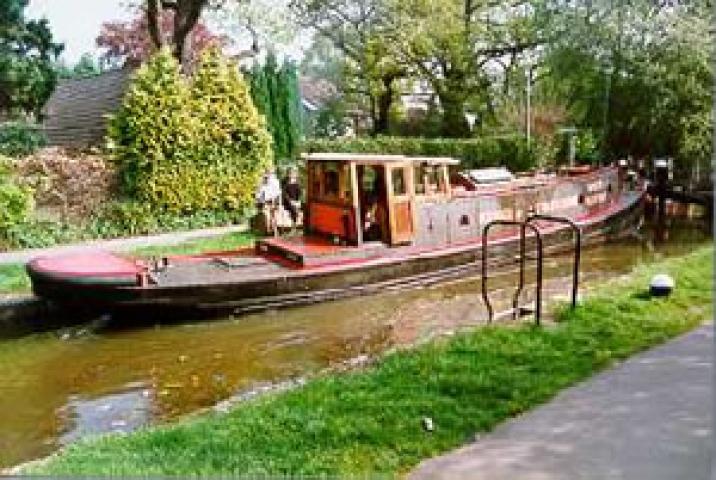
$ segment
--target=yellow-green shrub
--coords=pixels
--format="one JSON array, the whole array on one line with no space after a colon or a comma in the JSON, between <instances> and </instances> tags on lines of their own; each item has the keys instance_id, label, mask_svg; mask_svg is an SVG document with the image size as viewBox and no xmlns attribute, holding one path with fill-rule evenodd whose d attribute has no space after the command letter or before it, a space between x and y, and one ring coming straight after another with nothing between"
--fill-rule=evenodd
<instances>
[{"instance_id":1,"label":"yellow-green shrub","mask_svg":"<svg viewBox=\"0 0 716 480\"><path fill-rule=\"evenodd\" d=\"M131 196L155 207L173 212L193 212L203 210L243 210L251 204L253 194L262 171L272 163L271 140L262 117L257 112L250 98L248 89L236 66L222 57L218 50L210 49L204 54L193 78L187 79L179 73L179 66L168 51L159 52L136 74L122 107L112 120L109 133L110 143L119 166L124 190Z\"/></svg>"},{"instance_id":2,"label":"yellow-green shrub","mask_svg":"<svg viewBox=\"0 0 716 480\"><path fill-rule=\"evenodd\" d=\"M0 240L6 238L10 230L25 222L32 212L34 204L31 192L26 188L19 186L12 180L11 171L11 164L8 158L0 156Z\"/></svg>"}]
</instances>

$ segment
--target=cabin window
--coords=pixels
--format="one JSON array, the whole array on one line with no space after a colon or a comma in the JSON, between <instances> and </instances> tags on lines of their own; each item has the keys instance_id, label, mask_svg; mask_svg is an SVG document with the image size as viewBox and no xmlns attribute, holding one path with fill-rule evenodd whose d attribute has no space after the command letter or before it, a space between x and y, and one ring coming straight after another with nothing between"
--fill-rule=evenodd
<instances>
[{"instance_id":1,"label":"cabin window","mask_svg":"<svg viewBox=\"0 0 716 480\"><path fill-rule=\"evenodd\" d=\"M405 169L401 168L392 169L391 178L392 176L393 195L405 195L407 192L407 187L405 175Z\"/></svg>"},{"instance_id":2,"label":"cabin window","mask_svg":"<svg viewBox=\"0 0 716 480\"><path fill-rule=\"evenodd\" d=\"M424 195L426 190L426 184L424 181L424 167L421 165L415 165L414 168L415 190L415 195Z\"/></svg>"},{"instance_id":3,"label":"cabin window","mask_svg":"<svg viewBox=\"0 0 716 480\"><path fill-rule=\"evenodd\" d=\"M444 179L442 166L429 165L425 164L421 164L414 167L415 177L415 193L419 195L428 195L442 193L446 193L446 187Z\"/></svg>"},{"instance_id":4,"label":"cabin window","mask_svg":"<svg viewBox=\"0 0 716 480\"><path fill-rule=\"evenodd\" d=\"M338 200L344 202L351 197L350 176L347 170L349 166L343 162L322 161L320 162L312 162L313 166L309 164L310 183L312 195L315 200L334 202Z\"/></svg>"},{"instance_id":5,"label":"cabin window","mask_svg":"<svg viewBox=\"0 0 716 480\"><path fill-rule=\"evenodd\" d=\"M324 164L323 178L324 180L324 188L323 195L327 197L338 197L340 190L340 177L338 167L334 162Z\"/></svg>"},{"instance_id":6,"label":"cabin window","mask_svg":"<svg viewBox=\"0 0 716 480\"><path fill-rule=\"evenodd\" d=\"M463 214L460 218L460 226L469 226L470 224L470 219L468 215Z\"/></svg>"}]
</instances>

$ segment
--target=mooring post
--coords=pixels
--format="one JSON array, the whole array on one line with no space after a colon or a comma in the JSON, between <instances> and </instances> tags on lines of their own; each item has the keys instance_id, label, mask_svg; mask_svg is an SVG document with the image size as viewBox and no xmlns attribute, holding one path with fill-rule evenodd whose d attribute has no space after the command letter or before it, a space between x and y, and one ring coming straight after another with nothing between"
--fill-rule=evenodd
<instances>
[{"instance_id":1,"label":"mooring post","mask_svg":"<svg viewBox=\"0 0 716 480\"><path fill-rule=\"evenodd\" d=\"M662 219L666 212L666 199L668 187L669 173L669 169L668 160L661 158L654 160L655 182L655 192L657 199L658 218Z\"/></svg>"}]
</instances>

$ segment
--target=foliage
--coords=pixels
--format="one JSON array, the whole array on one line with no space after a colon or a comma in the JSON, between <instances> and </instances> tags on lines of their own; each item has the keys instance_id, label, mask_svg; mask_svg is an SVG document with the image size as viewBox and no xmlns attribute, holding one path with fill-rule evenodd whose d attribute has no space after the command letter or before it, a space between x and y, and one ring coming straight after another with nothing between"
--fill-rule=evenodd
<instances>
[{"instance_id":1,"label":"foliage","mask_svg":"<svg viewBox=\"0 0 716 480\"><path fill-rule=\"evenodd\" d=\"M122 185L129 196L148 203L154 208L187 213L206 210L221 210L242 211L251 206L255 189L261 174L272 162L270 137L266 131L263 117L259 116L251 100L248 89L235 65L223 59L218 49L209 49L204 54L190 84L179 73L178 64L167 50L160 52L136 74L121 108L111 121L109 131L110 145L118 164Z\"/></svg>"},{"instance_id":2,"label":"foliage","mask_svg":"<svg viewBox=\"0 0 716 480\"><path fill-rule=\"evenodd\" d=\"M314 118L310 119L310 124L306 127L311 133L313 137L328 139L334 139L344 136L348 130L348 125L346 119L347 114L345 104L341 99L335 97L328 100L316 113Z\"/></svg>"},{"instance_id":3,"label":"foliage","mask_svg":"<svg viewBox=\"0 0 716 480\"><path fill-rule=\"evenodd\" d=\"M296 158L301 134L300 93L299 94L297 69L294 63L286 59L279 69L274 53L270 52L263 64L255 63L253 68L248 75L251 87L251 94L253 102L258 110L266 119L266 123L273 139L273 150L278 163Z\"/></svg>"},{"instance_id":4,"label":"foliage","mask_svg":"<svg viewBox=\"0 0 716 480\"><path fill-rule=\"evenodd\" d=\"M46 138L39 125L23 122L8 122L0 124L0 155L19 157L31 154L46 144Z\"/></svg>"},{"instance_id":5,"label":"foliage","mask_svg":"<svg viewBox=\"0 0 716 480\"><path fill-rule=\"evenodd\" d=\"M392 105L400 97L400 80L406 77L408 72L404 65L399 62L394 42L391 37L393 25L390 13L390 0L362 0L357 2L350 0L324 0L310 1L292 0L289 5L301 25L314 31L322 38L328 40L341 55L339 68L341 72L342 88L343 93L369 113L372 120L373 134L387 134L390 129L390 113Z\"/></svg>"},{"instance_id":6,"label":"foliage","mask_svg":"<svg viewBox=\"0 0 716 480\"><path fill-rule=\"evenodd\" d=\"M27 20L24 16L24 10L28 4L28 0L0 0L0 112L33 114L39 118L41 109L51 94L56 82L56 76L51 63L56 59L64 47L53 42L52 35L47 20Z\"/></svg>"},{"instance_id":7,"label":"foliage","mask_svg":"<svg viewBox=\"0 0 716 480\"><path fill-rule=\"evenodd\" d=\"M137 66L148 60L157 49L150 38L147 13L139 9L134 19L127 21L116 21L106 22L102 24L100 33L96 40L97 47L103 50L102 60L110 65L121 66L127 65ZM215 34L203 23L199 21L191 31L190 48L186 55L190 64L195 64L204 50L211 46L226 46L230 40L226 37ZM164 43L169 42L174 20L174 14L169 11L165 11L161 14L160 23Z\"/></svg>"},{"instance_id":8,"label":"foliage","mask_svg":"<svg viewBox=\"0 0 716 480\"><path fill-rule=\"evenodd\" d=\"M421 461L462 445L469 438L551 399L557 392L640 351L663 342L700 324L712 316L712 249L707 247L687 256L658 263L627 278L602 287L583 302L576 311L565 310L559 315L560 323L553 328L536 328L528 325L488 326L385 356L374 365L355 372L323 375L294 390L244 402L226 414L209 413L180 422L124 435L105 436L78 442L43 462L27 466L22 473L65 475L162 476L223 475L347 477L403 474ZM643 290L650 275L657 271L672 274L679 286L669 298L648 299ZM427 416L434 420L435 429L426 433L421 421Z\"/></svg>"},{"instance_id":9,"label":"foliage","mask_svg":"<svg viewBox=\"0 0 716 480\"><path fill-rule=\"evenodd\" d=\"M598 140L591 130L585 129L577 132L575 136L575 154L576 160L579 160L585 163L596 163L599 159L599 155Z\"/></svg>"},{"instance_id":10,"label":"foliage","mask_svg":"<svg viewBox=\"0 0 716 480\"><path fill-rule=\"evenodd\" d=\"M23 264L9 264L5 265L0 265L0 295L8 293L12 293L29 292L31 288L31 284L30 279L26 272L25 265Z\"/></svg>"},{"instance_id":11,"label":"foliage","mask_svg":"<svg viewBox=\"0 0 716 480\"><path fill-rule=\"evenodd\" d=\"M156 54L150 61L137 71L126 94L121 107L111 119L108 128L109 148L118 166L121 184L125 192L130 196L147 199L153 195L154 191L149 183L158 166L166 162L176 163L182 155L190 155L188 150L192 148L192 137L197 132L198 127L189 110L189 89L179 72L179 65L166 49Z\"/></svg>"},{"instance_id":12,"label":"foliage","mask_svg":"<svg viewBox=\"0 0 716 480\"><path fill-rule=\"evenodd\" d=\"M187 255L198 254L208 252L224 252L241 248L252 246L256 239L252 233L230 233L223 235L192 240L175 245L161 245L141 248L133 251L134 255L145 256L182 255Z\"/></svg>"},{"instance_id":13,"label":"foliage","mask_svg":"<svg viewBox=\"0 0 716 480\"><path fill-rule=\"evenodd\" d=\"M48 147L13 163L19 183L32 189L38 210L64 221L71 220L75 221L85 219L95 213L116 194L117 173L115 166L102 155L95 152L83 151L75 151L58 147Z\"/></svg>"},{"instance_id":14,"label":"foliage","mask_svg":"<svg viewBox=\"0 0 716 480\"><path fill-rule=\"evenodd\" d=\"M8 237L9 231L19 225L25 222L29 217L33 209L33 204L31 192L27 189L17 185L13 180L11 174L11 165L10 160L0 157L0 243L4 243Z\"/></svg>"},{"instance_id":15,"label":"foliage","mask_svg":"<svg viewBox=\"0 0 716 480\"><path fill-rule=\"evenodd\" d=\"M540 42L539 20L542 2L477 2L470 0L409 0L394 2L391 10L393 43L398 51L400 60L427 82L439 99L443 115L441 135L448 137L460 137L469 135L468 125L465 118L465 108L470 101L490 105L494 94L493 86L499 83L499 75L506 75L514 66L522 55L536 47Z\"/></svg>"},{"instance_id":16,"label":"foliage","mask_svg":"<svg viewBox=\"0 0 716 480\"><path fill-rule=\"evenodd\" d=\"M69 66L65 63L61 61L55 65L55 70L59 79L78 79L91 77L99 75L104 71L103 64L103 60L96 60L91 53L84 53L74 66Z\"/></svg>"},{"instance_id":17,"label":"foliage","mask_svg":"<svg viewBox=\"0 0 716 480\"><path fill-rule=\"evenodd\" d=\"M534 167L536 162L532 152L528 150L524 136L504 136L473 139L465 139L386 137L364 138L332 140L328 139L311 139L304 142L303 147L304 152L328 152L398 154L422 156L446 156L460 159L462 168L478 168L503 165L514 171L524 171Z\"/></svg>"},{"instance_id":18,"label":"foliage","mask_svg":"<svg viewBox=\"0 0 716 480\"><path fill-rule=\"evenodd\" d=\"M185 202L190 205L199 204L199 209L242 210L253 205L253 196L261 175L272 163L271 137L266 130L265 120L258 113L252 102L248 88L234 63L225 61L218 49L210 49L203 56L192 85L191 96L194 111L199 125L211 125L212 129L202 128L196 155L202 164L209 167L203 174L212 180L204 188L189 196ZM195 196L201 194L208 195L203 205ZM196 160L189 169L195 168ZM192 176L185 179L190 182Z\"/></svg>"},{"instance_id":19,"label":"foliage","mask_svg":"<svg viewBox=\"0 0 716 480\"><path fill-rule=\"evenodd\" d=\"M303 47L303 37L298 33L299 27L289 9L290 0L236 0L221 3L221 8L209 10L209 22L234 40L234 45L248 47L233 54L239 58L248 58L256 56L261 50L286 52L295 51Z\"/></svg>"},{"instance_id":20,"label":"foliage","mask_svg":"<svg viewBox=\"0 0 716 480\"><path fill-rule=\"evenodd\" d=\"M638 157L653 156L674 156L677 161L677 168L687 168L697 163L707 166L711 155L713 75L711 61L713 54L713 34L711 28L711 8L707 2L651 2L647 0L628 2L587 1L581 0L560 11L552 20L551 29L557 33L545 52L541 89L550 89L566 100L574 125L596 132L602 155L609 159L631 155Z\"/></svg>"}]
</instances>

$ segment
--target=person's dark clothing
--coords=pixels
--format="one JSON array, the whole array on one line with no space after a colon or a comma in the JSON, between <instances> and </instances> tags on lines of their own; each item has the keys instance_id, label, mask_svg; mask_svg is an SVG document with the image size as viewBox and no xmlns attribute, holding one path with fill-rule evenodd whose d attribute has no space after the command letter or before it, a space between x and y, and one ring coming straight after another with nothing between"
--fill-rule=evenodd
<instances>
[{"instance_id":1,"label":"person's dark clothing","mask_svg":"<svg viewBox=\"0 0 716 480\"><path fill-rule=\"evenodd\" d=\"M293 223L297 221L299 213L297 203L300 202L302 193L300 184L297 182L286 182L283 187L282 191L282 202L284 207L289 213Z\"/></svg>"}]
</instances>

